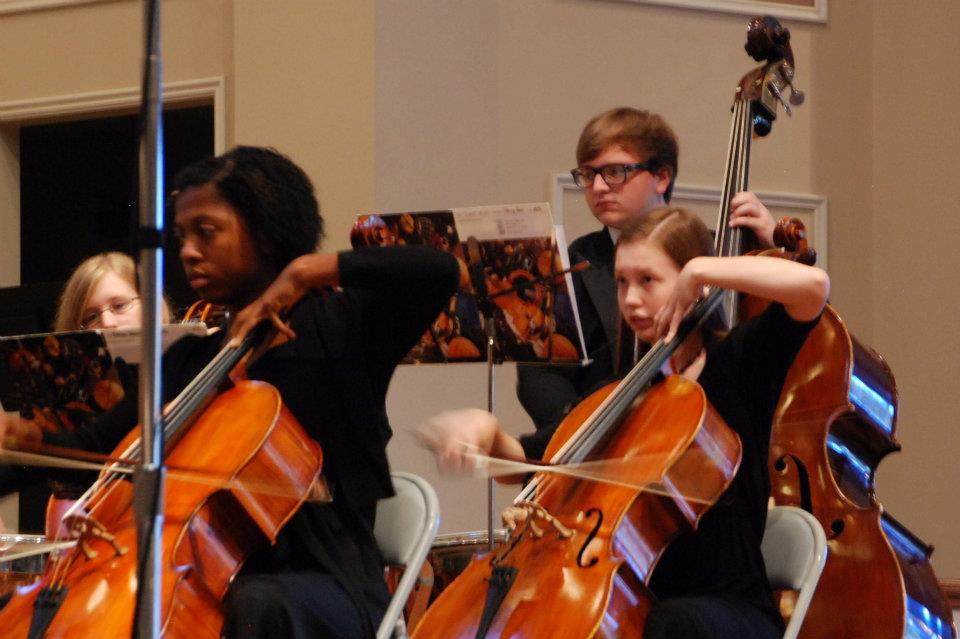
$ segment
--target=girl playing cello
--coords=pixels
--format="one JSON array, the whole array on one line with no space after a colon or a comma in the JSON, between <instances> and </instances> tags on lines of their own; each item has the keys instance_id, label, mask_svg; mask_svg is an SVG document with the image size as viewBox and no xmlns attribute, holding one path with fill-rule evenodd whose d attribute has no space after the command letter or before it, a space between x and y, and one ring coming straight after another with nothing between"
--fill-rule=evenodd
<instances>
[{"instance_id":1,"label":"girl playing cello","mask_svg":"<svg viewBox=\"0 0 960 639\"><path fill-rule=\"evenodd\" d=\"M250 379L271 382L307 434L322 445L325 476L333 491L332 503L305 503L281 529L275 544L250 556L226 593L223 634L228 637L370 637L388 602L381 557L372 534L376 501L393 493L385 449L390 432L385 411L385 393L395 366L451 297L460 276L456 261L446 253L414 247L393 247L335 254L314 253L323 228L313 188L305 173L285 156L265 148L239 147L221 156L198 162L181 172L174 184L175 229L181 243L179 255L192 288L204 299L239 311L229 334L239 339L265 319L289 339L265 352L246 371ZM164 359L164 393L168 401L224 346L221 333L199 338L186 338L170 348ZM90 427L50 443L109 453L135 423L136 407L122 403ZM41 435L27 420L0 421L0 435L5 446L25 448L38 445ZM336 285L344 288L324 296L318 292Z\"/></svg>"},{"instance_id":2,"label":"girl playing cello","mask_svg":"<svg viewBox=\"0 0 960 639\"><path fill-rule=\"evenodd\" d=\"M771 420L787 370L822 310L829 291L829 279L823 270L780 259L763 257L712 258L712 236L695 214L676 208L660 208L624 230L617 245L615 269L621 315L642 342L651 343L661 337L672 338L685 312L702 296L704 285L732 289L774 301L763 313L725 335L714 329L702 329L686 340L671 360L675 370L700 383L710 402L740 438L743 446L742 460L734 481L694 530L680 535L663 553L647 585L658 599L646 620L646 639L675 637L700 638L780 637L784 628L765 575L760 549L770 486L766 468ZM442 464L453 469L470 466L472 448L497 457L520 460L526 457L521 443L504 431L494 416L483 411L469 410L441 414L426 427L425 438L433 444Z\"/></svg>"}]
</instances>

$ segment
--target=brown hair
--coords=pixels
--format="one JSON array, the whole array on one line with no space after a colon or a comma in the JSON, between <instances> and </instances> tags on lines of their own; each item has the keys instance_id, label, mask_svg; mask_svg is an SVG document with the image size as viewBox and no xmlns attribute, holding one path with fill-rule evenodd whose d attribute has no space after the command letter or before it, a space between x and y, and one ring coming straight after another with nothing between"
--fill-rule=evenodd
<instances>
[{"instance_id":1,"label":"brown hair","mask_svg":"<svg viewBox=\"0 0 960 639\"><path fill-rule=\"evenodd\" d=\"M69 278L60 297L54 327L54 331L63 331L78 330L82 328L82 315L87 302L100 280L109 272L115 273L135 290L139 290L136 266L132 258L124 253L116 252L106 252L88 258L79 264ZM164 302L162 311L164 321L169 321L170 314L168 305Z\"/></svg>"},{"instance_id":2,"label":"brown hair","mask_svg":"<svg viewBox=\"0 0 960 639\"><path fill-rule=\"evenodd\" d=\"M617 247L641 240L650 240L662 249L675 263L680 270L693 258L701 256L711 256L715 254L712 235L703 222L697 215L685 209L676 207L661 207L651 211L641 218L634 221L621 231Z\"/></svg>"},{"instance_id":3,"label":"brown hair","mask_svg":"<svg viewBox=\"0 0 960 639\"><path fill-rule=\"evenodd\" d=\"M712 234L700 218L688 210L676 207L661 207L651 211L646 215L634 221L622 230L616 245L617 250L624 246L647 239L663 250L666 255L681 269L695 257L715 255ZM709 342L718 339L726 332L720 308L705 321L703 334Z\"/></svg>"},{"instance_id":4,"label":"brown hair","mask_svg":"<svg viewBox=\"0 0 960 639\"><path fill-rule=\"evenodd\" d=\"M629 107L619 107L604 112L594 117L585 126L577 143L576 156L578 166L584 164L594 158L611 145L618 144L640 156L646 156L646 161L655 161L655 171L666 167L670 172L670 181L663 198L669 203L678 170L678 141L672 129L663 118L650 112Z\"/></svg>"}]
</instances>

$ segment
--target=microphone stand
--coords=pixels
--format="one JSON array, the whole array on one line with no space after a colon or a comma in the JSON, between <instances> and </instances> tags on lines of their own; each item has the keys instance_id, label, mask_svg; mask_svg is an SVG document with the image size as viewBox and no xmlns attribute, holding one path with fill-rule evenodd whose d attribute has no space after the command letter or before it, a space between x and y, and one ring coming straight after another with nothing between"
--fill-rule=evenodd
<instances>
[{"instance_id":1,"label":"microphone stand","mask_svg":"<svg viewBox=\"0 0 960 639\"><path fill-rule=\"evenodd\" d=\"M138 236L141 270L141 298L143 305L143 322L141 332L141 359L139 375L139 413L143 458L134 473L134 510L137 527L137 597L133 632L141 639L160 637L160 610L164 485L163 450L163 432L161 414L161 391L160 310L162 302L163 268L162 240L163 236L162 81L162 68L160 52L160 13L159 0L144 0L144 64L142 94L139 183L139 223Z\"/></svg>"},{"instance_id":2,"label":"microphone stand","mask_svg":"<svg viewBox=\"0 0 960 639\"><path fill-rule=\"evenodd\" d=\"M497 349L497 339L493 298L509 294L522 295L526 289L538 283L554 283L557 278L571 272L579 272L589 267L589 262L583 261L566 270L543 277L536 277L528 282L518 282L514 286L492 294L487 287L479 242L472 236L467 238L468 271L476 294L477 305L484 318L484 331L486 343L487 383L488 398L487 409L492 415L494 411L495 385L494 380L494 365L503 363L502 353ZM491 477L487 479L488 489L487 511L488 551L492 552L495 546L494 523L496 514L495 493L495 479Z\"/></svg>"},{"instance_id":3,"label":"microphone stand","mask_svg":"<svg viewBox=\"0 0 960 639\"><path fill-rule=\"evenodd\" d=\"M494 305L486 285L485 276L478 241L472 236L467 239L467 250L469 261L468 269L473 286L476 292L476 299L478 307L484 318L484 331L486 343L487 378L487 389L488 393L487 410L492 414L494 410L494 400L495 392L494 365L503 362L498 355L496 347L496 333L494 316ZM488 547L489 552L494 549L495 488L495 481L492 477L487 479L487 513Z\"/></svg>"}]
</instances>

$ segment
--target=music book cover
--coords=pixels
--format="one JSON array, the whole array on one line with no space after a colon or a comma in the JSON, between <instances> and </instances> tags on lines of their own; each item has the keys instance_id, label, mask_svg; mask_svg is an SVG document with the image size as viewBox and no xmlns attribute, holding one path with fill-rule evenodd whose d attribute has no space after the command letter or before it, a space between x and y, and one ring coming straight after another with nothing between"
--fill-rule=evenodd
<instances>
[{"instance_id":1,"label":"music book cover","mask_svg":"<svg viewBox=\"0 0 960 639\"><path fill-rule=\"evenodd\" d=\"M115 360L121 357L128 365L139 362L140 329L96 330L0 337L0 404L3 410L31 415L43 429L53 432L70 431L112 408L124 395ZM209 330L201 322L163 326L164 349L186 334L205 335Z\"/></svg>"},{"instance_id":2,"label":"music book cover","mask_svg":"<svg viewBox=\"0 0 960 639\"><path fill-rule=\"evenodd\" d=\"M570 266L560 227L553 224L548 203L453 208L449 210L361 215L350 234L353 247L403 244L431 246L450 253L459 261L461 274L459 288L446 307L406 357L403 363L437 363L455 361L486 361L485 315L491 314L495 329L495 360L506 361L581 364L585 351L570 274L562 272Z\"/></svg>"}]
</instances>

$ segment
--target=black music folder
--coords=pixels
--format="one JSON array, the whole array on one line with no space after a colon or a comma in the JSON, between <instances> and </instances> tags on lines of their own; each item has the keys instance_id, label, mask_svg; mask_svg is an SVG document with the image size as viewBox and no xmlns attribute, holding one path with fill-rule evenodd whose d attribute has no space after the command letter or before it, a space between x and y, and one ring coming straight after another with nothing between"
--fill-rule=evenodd
<instances>
[{"instance_id":1,"label":"black music folder","mask_svg":"<svg viewBox=\"0 0 960 639\"><path fill-rule=\"evenodd\" d=\"M117 368L117 359L133 365L139 361L140 329L96 330L0 337L0 408L33 417L42 428L55 432L70 431L113 407L125 395ZM209 331L202 322L163 326L164 349L186 334L205 335Z\"/></svg>"}]
</instances>

